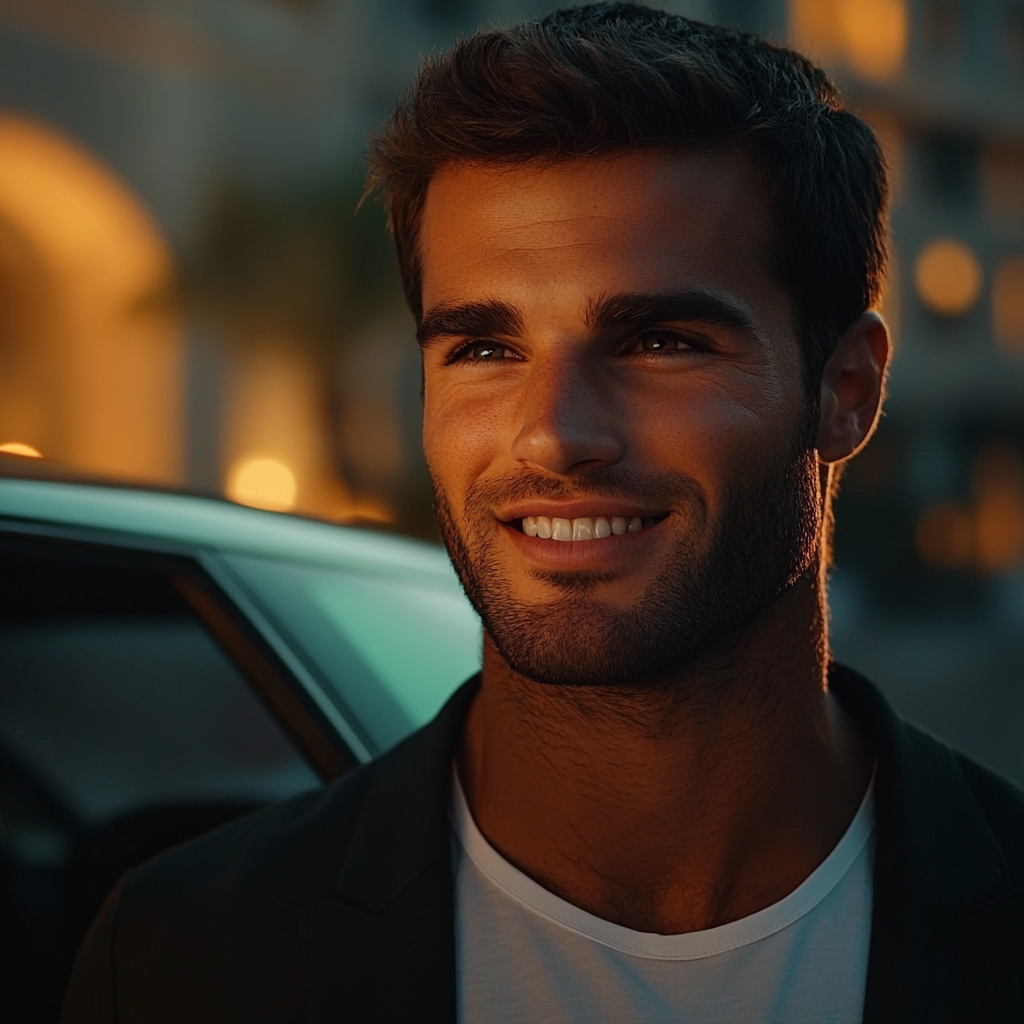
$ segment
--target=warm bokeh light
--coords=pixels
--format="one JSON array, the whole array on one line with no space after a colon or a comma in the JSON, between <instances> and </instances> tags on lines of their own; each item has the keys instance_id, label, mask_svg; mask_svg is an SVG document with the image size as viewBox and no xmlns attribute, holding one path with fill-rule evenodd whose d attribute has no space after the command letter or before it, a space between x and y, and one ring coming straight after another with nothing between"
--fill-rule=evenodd
<instances>
[{"instance_id":1,"label":"warm bokeh light","mask_svg":"<svg viewBox=\"0 0 1024 1024\"><path fill-rule=\"evenodd\" d=\"M973 482L975 497L975 558L980 568L989 572L999 572L1014 568L1024 556L1024 463L1018 450L1012 444L992 443L981 449L976 457L973 469Z\"/></svg>"},{"instance_id":2,"label":"warm bokeh light","mask_svg":"<svg viewBox=\"0 0 1024 1024\"><path fill-rule=\"evenodd\" d=\"M915 283L920 299L929 310L943 316L955 316L966 312L975 304L981 291L983 276L980 262L971 248L956 239L936 239L925 246L919 254L915 269Z\"/></svg>"},{"instance_id":3,"label":"warm bokeh light","mask_svg":"<svg viewBox=\"0 0 1024 1024\"><path fill-rule=\"evenodd\" d=\"M969 564L973 553L974 528L971 513L966 509L951 502L941 502L926 508L918 520L915 539L918 551L924 562L934 568L945 570L964 567Z\"/></svg>"},{"instance_id":4,"label":"warm bokeh light","mask_svg":"<svg viewBox=\"0 0 1024 1024\"><path fill-rule=\"evenodd\" d=\"M352 498L333 461L329 433L324 428L323 368L312 350L298 339L252 328L251 333L240 336L230 352L230 373L224 397L221 464L236 468L250 462L257 453L287 468L294 482L288 505L241 498L235 500L278 510L288 508L329 519L344 520L352 516Z\"/></svg>"},{"instance_id":5,"label":"warm bokeh light","mask_svg":"<svg viewBox=\"0 0 1024 1024\"><path fill-rule=\"evenodd\" d=\"M791 44L800 51L819 61L835 54L841 47L841 31L836 0L788 0L788 33Z\"/></svg>"},{"instance_id":6,"label":"warm bokeh light","mask_svg":"<svg viewBox=\"0 0 1024 1024\"><path fill-rule=\"evenodd\" d=\"M275 511L288 511L295 507L297 493L297 479L291 468L278 459L265 456L247 456L237 461L229 471L226 487L227 496L238 503Z\"/></svg>"},{"instance_id":7,"label":"warm bokeh light","mask_svg":"<svg viewBox=\"0 0 1024 1024\"><path fill-rule=\"evenodd\" d=\"M840 58L861 77L872 80L888 80L900 71L906 55L908 35L908 14L906 0L790 0L788 7L789 37L793 46L816 60L828 63L831 59Z\"/></svg>"},{"instance_id":8,"label":"warm bokeh light","mask_svg":"<svg viewBox=\"0 0 1024 1024\"><path fill-rule=\"evenodd\" d=\"M992 296L993 332L998 346L1005 351L1017 355L1024 355L1024 256L1015 256L1003 260L996 269L993 279Z\"/></svg>"},{"instance_id":9,"label":"warm bokeh light","mask_svg":"<svg viewBox=\"0 0 1024 1024\"><path fill-rule=\"evenodd\" d=\"M1015 570L1024 559L1024 461L1019 450L1012 444L993 442L982 447L974 459L972 478L973 500L970 509L951 502L941 502L927 508L919 518L916 533L917 548L922 559L933 568L944 570L971 567L986 573L997 573Z\"/></svg>"},{"instance_id":10,"label":"warm bokeh light","mask_svg":"<svg viewBox=\"0 0 1024 1024\"><path fill-rule=\"evenodd\" d=\"M0 452L21 456L33 458L42 458L42 453L32 446L21 442L7 442L0 445Z\"/></svg>"},{"instance_id":11,"label":"warm bokeh light","mask_svg":"<svg viewBox=\"0 0 1024 1024\"><path fill-rule=\"evenodd\" d=\"M841 31L844 55L851 68L863 77L872 80L883 80L891 78L901 69L906 54L908 29L908 14L905 0L838 0L838 18Z\"/></svg>"},{"instance_id":12,"label":"warm bokeh light","mask_svg":"<svg viewBox=\"0 0 1024 1024\"><path fill-rule=\"evenodd\" d=\"M1006 571L1015 567L1024 555L1024 495L1007 491L996 491L984 496L978 505L975 515L975 553L978 564L984 570L990 572Z\"/></svg>"},{"instance_id":13,"label":"warm bokeh light","mask_svg":"<svg viewBox=\"0 0 1024 1024\"><path fill-rule=\"evenodd\" d=\"M981 166L982 192L987 212L993 223L1004 229L1008 223L1019 226L1024 223L1024 147L1008 145L991 145L985 149Z\"/></svg>"}]
</instances>

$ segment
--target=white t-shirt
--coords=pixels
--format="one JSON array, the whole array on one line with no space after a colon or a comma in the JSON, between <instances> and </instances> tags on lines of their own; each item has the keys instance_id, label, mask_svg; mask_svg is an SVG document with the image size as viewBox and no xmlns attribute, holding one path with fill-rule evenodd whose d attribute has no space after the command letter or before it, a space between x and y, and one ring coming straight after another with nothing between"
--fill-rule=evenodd
<instances>
[{"instance_id":1,"label":"white t-shirt","mask_svg":"<svg viewBox=\"0 0 1024 1024\"><path fill-rule=\"evenodd\" d=\"M782 1024L853 1024L862 1020L871 921L874 840L873 781L846 833L823 863L794 891L776 904L745 918L703 931L668 936L635 931L594 916L550 893L500 856L477 829L456 776L452 808L454 832L458 1012L460 1024L604 1024L668 1024L775 1022Z\"/></svg>"}]
</instances>

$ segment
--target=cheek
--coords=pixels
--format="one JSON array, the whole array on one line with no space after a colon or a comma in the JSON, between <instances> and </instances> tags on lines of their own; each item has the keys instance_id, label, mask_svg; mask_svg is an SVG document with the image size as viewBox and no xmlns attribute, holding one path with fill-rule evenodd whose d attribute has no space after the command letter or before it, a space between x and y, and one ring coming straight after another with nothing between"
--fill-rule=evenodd
<instances>
[{"instance_id":1,"label":"cheek","mask_svg":"<svg viewBox=\"0 0 1024 1024\"><path fill-rule=\"evenodd\" d=\"M510 445L508 434L514 420L502 396L496 393L486 394L475 388L471 391L457 386L433 385L428 375L425 383L423 433L424 452L432 477L448 492L453 501L475 479L483 473Z\"/></svg>"},{"instance_id":2,"label":"cheek","mask_svg":"<svg viewBox=\"0 0 1024 1024\"><path fill-rule=\"evenodd\" d=\"M780 452L791 444L800 420L799 396L789 393L791 389L740 388L724 382L717 386L705 381L702 387L646 396L634 419L636 447L645 450L643 461L653 468L661 465L689 475L700 485L709 504L709 510L713 515L734 485L751 476L760 477L766 465L776 462Z\"/></svg>"}]
</instances>

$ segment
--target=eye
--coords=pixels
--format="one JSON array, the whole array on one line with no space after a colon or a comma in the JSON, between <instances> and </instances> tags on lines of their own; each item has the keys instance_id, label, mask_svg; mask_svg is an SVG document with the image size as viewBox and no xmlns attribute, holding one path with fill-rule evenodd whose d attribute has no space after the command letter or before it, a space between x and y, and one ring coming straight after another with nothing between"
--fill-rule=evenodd
<instances>
[{"instance_id":1,"label":"eye","mask_svg":"<svg viewBox=\"0 0 1024 1024\"><path fill-rule=\"evenodd\" d=\"M648 331L639 337L634 351L643 352L669 352L692 351L695 347L688 339L676 333L665 331Z\"/></svg>"},{"instance_id":2,"label":"eye","mask_svg":"<svg viewBox=\"0 0 1024 1024\"><path fill-rule=\"evenodd\" d=\"M512 357L511 351L506 347L494 342L478 342L472 346L468 353L472 359L488 360L506 358Z\"/></svg>"},{"instance_id":3,"label":"eye","mask_svg":"<svg viewBox=\"0 0 1024 1024\"><path fill-rule=\"evenodd\" d=\"M463 361L478 362L489 362L507 359L517 359L518 357L510 348L494 341L477 341L465 344L452 353L449 362Z\"/></svg>"}]
</instances>

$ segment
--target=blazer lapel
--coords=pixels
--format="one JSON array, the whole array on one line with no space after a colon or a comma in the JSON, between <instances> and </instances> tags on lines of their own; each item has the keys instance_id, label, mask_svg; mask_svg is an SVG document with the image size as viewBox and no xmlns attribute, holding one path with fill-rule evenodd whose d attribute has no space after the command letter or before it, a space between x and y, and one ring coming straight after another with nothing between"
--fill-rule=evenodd
<instances>
[{"instance_id":1,"label":"blazer lapel","mask_svg":"<svg viewBox=\"0 0 1024 1024\"><path fill-rule=\"evenodd\" d=\"M354 836L337 881L337 898L309 900L304 909L302 939L312 1022L352 1021L367 1024L413 1021L454 1023L456 1019L456 982L454 900L448 815L452 762L465 714L480 682L475 677L459 689L433 721L366 770L372 772Z\"/></svg>"},{"instance_id":2,"label":"blazer lapel","mask_svg":"<svg viewBox=\"0 0 1024 1024\"><path fill-rule=\"evenodd\" d=\"M961 953L963 912L996 886L1007 870L1001 850L980 810L954 754L942 744L899 719L882 696L868 681L841 666L833 666L829 684L867 733L876 755L876 842L872 931L864 1015L865 1024L899 1021L955 1022L974 1018L965 1002Z\"/></svg>"}]
</instances>

